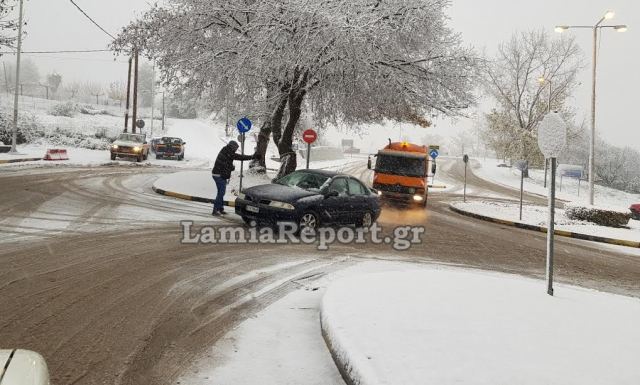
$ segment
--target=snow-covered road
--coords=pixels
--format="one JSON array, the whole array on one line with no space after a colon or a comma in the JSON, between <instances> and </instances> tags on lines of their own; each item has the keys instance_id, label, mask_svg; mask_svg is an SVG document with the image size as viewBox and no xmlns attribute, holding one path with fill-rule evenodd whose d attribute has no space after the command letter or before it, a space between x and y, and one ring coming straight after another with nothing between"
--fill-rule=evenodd
<instances>
[{"instance_id":1,"label":"snow-covered road","mask_svg":"<svg viewBox=\"0 0 640 385\"><path fill-rule=\"evenodd\" d=\"M3 169L0 173L0 223L2 242L0 246L0 299L0 341L8 346L22 346L41 352L48 361L54 384L97 383L108 377L117 383L171 384L228 331L278 299L300 287L299 279L342 269L355 261L378 259L471 266L488 270L508 271L534 277L544 276L545 235L482 222L452 213L447 207L453 195L446 193L430 195L427 211L385 208L379 221L389 236L395 226L420 225L427 229L422 243L402 253L376 244L333 245L328 252L318 252L314 245L181 245L179 220L190 219L199 224L224 224L210 219L210 206L161 196L150 190L154 180L176 169L118 164L99 167L26 167ZM557 241L557 279L562 282L640 297L640 261L634 254L569 239ZM362 163L348 166L343 170L366 180L371 175L363 158ZM510 196L514 192L484 183L479 187ZM453 163L449 176L459 184L459 165ZM225 224L240 224L240 219L231 214L224 218Z\"/></svg>"}]
</instances>

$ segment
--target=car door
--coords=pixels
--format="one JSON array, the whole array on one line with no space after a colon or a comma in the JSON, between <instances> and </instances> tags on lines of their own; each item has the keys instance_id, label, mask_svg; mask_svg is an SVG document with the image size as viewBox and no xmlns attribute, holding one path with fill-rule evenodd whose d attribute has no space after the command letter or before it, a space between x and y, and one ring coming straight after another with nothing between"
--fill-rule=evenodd
<instances>
[{"instance_id":1,"label":"car door","mask_svg":"<svg viewBox=\"0 0 640 385\"><path fill-rule=\"evenodd\" d=\"M336 193L338 194L334 196L328 195L323 201L321 205L322 209L321 215L323 216L325 221L336 223L344 223L347 217L348 212L350 208L348 184L346 177L336 177L331 182L326 191L327 194Z\"/></svg>"},{"instance_id":2,"label":"car door","mask_svg":"<svg viewBox=\"0 0 640 385\"><path fill-rule=\"evenodd\" d=\"M368 194L366 189L357 179L353 178L348 178L349 193L350 195L349 200L350 210L348 216L349 223L355 223L361 219L365 212L365 211L369 211L369 205L367 199Z\"/></svg>"}]
</instances>

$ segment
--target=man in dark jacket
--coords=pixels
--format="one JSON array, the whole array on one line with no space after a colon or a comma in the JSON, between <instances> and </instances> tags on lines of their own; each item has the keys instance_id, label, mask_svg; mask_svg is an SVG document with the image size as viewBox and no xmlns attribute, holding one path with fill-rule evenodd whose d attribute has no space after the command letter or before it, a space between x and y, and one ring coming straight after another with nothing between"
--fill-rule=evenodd
<instances>
[{"instance_id":1,"label":"man in dark jacket","mask_svg":"<svg viewBox=\"0 0 640 385\"><path fill-rule=\"evenodd\" d=\"M239 147L238 143L234 141L231 141L221 149L216 159L212 172L212 176L216 184L217 190L217 195L215 199L212 215L217 215L224 214L223 203L227 184L232 172L235 168L233 164L233 160L251 160L256 158L258 154L250 155L242 155L235 153Z\"/></svg>"}]
</instances>

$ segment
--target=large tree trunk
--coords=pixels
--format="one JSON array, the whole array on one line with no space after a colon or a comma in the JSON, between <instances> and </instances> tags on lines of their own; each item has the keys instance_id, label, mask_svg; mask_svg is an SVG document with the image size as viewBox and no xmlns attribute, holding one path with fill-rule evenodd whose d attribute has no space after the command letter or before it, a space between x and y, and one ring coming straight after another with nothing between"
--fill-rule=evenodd
<instances>
[{"instance_id":1,"label":"large tree trunk","mask_svg":"<svg viewBox=\"0 0 640 385\"><path fill-rule=\"evenodd\" d=\"M267 118L263 123L260 129L257 140L256 147L256 152L259 156L259 158L250 162L249 168L258 173L266 173L266 152L271 134L271 120Z\"/></svg>"},{"instance_id":2,"label":"large tree trunk","mask_svg":"<svg viewBox=\"0 0 640 385\"><path fill-rule=\"evenodd\" d=\"M293 135L302 113L302 102L307 91L303 89L296 91L292 90L288 98L289 116L278 145L279 153L281 157L281 166L278 173L278 177L284 176L296 170L297 166L297 156L292 147Z\"/></svg>"},{"instance_id":3,"label":"large tree trunk","mask_svg":"<svg viewBox=\"0 0 640 385\"><path fill-rule=\"evenodd\" d=\"M283 113L286 106L287 98L286 88L282 87L279 88L276 82L272 81L267 83L266 87L267 93L267 97L264 120L259 132L256 145L256 151L259 155L259 159L251 162L249 167L260 173L266 172L266 154L270 137L272 135L280 137L281 128Z\"/></svg>"}]
</instances>

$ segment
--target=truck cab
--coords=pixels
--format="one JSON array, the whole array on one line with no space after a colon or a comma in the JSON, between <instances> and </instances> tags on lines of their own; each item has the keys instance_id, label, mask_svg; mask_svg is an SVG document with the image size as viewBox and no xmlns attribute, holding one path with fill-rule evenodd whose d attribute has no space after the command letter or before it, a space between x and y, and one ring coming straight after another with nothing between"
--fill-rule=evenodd
<instances>
[{"instance_id":1,"label":"truck cab","mask_svg":"<svg viewBox=\"0 0 640 385\"><path fill-rule=\"evenodd\" d=\"M376 160L374 169L373 188L377 190L382 200L387 200L426 206L428 191L427 178L429 174L429 164L428 147L404 142L391 142L375 155ZM371 158L368 163L368 167L372 169Z\"/></svg>"}]
</instances>

